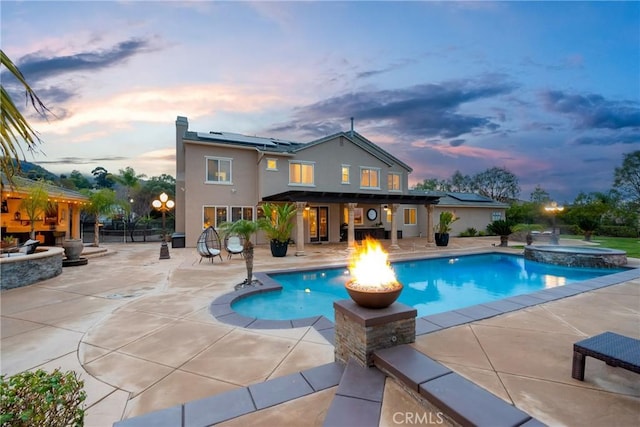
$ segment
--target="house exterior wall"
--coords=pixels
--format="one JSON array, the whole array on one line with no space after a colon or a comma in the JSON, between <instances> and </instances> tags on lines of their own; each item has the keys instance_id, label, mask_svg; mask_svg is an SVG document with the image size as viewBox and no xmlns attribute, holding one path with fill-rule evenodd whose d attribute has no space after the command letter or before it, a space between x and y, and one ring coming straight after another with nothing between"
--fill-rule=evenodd
<instances>
[{"instance_id":1,"label":"house exterior wall","mask_svg":"<svg viewBox=\"0 0 640 427\"><path fill-rule=\"evenodd\" d=\"M456 205L457 206L435 205L434 212L434 226L437 226L441 212L448 211L453 212L455 216L461 218L451 225L452 229L450 233L454 237L469 228L475 228L478 232L486 230L487 225L493 221L493 213L500 213L500 219L505 219L505 213L506 209L503 207L492 206L482 207ZM419 217L423 222L421 226L422 237L426 235L426 208L421 206Z\"/></svg>"},{"instance_id":2,"label":"house exterior wall","mask_svg":"<svg viewBox=\"0 0 640 427\"><path fill-rule=\"evenodd\" d=\"M187 118L178 117L176 124L176 157L177 161L176 194L176 231L184 231L186 246L194 247L203 227L203 207L208 206L227 206L229 216L232 207L254 207L254 220L258 212L256 207L263 198L289 191L302 191L388 195L409 194L408 179L410 168L356 134L348 138L344 134L298 147L293 151L270 151L259 145L240 145L214 139L205 141L192 132L188 132ZM451 210L463 219L454 223L452 234L456 235L470 227L483 231L492 220L492 212L501 211L504 219L504 208L435 205L434 225L443 210ZM406 205L398 205L396 213L397 230L405 237L427 237L427 208L423 205ZM365 203L360 199L354 201L362 211L362 223L355 226L364 228L379 227L389 232L392 226L382 203ZM309 203L311 207L328 207L328 237L330 242L341 241L342 224L347 221L345 214L347 203ZM217 157L232 159L232 183L206 183L206 157ZM314 166L314 185L290 184L289 166L292 161L311 162ZM362 167L379 169L379 188L361 188L360 175ZM389 190L387 177L392 173L400 175L401 186L399 190ZM407 208L416 211L415 224L404 224L404 213ZM305 228L304 235L305 244L310 241L309 214L305 210L303 214ZM342 165L350 166L349 183L342 183ZM366 215L368 209L375 209L379 216L374 220L369 220ZM256 243L267 243L266 239L260 232L256 238ZM277 164L275 171L268 168L268 161L275 159ZM298 235L295 226L292 236Z\"/></svg>"},{"instance_id":3,"label":"house exterior wall","mask_svg":"<svg viewBox=\"0 0 640 427\"><path fill-rule=\"evenodd\" d=\"M185 190L184 194L185 218L185 243L189 246L195 246L198 238L203 229L203 207L208 206L229 206L228 216L232 207L254 207L254 220L255 218L255 207L259 199L257 188L258 174L256 166L258 159L258 154L256 150L234 148L210 144L193 143L185 140ZM206 162L208 157L232 158L231 183L206 183Z\"/></svg>"}]
</instances>

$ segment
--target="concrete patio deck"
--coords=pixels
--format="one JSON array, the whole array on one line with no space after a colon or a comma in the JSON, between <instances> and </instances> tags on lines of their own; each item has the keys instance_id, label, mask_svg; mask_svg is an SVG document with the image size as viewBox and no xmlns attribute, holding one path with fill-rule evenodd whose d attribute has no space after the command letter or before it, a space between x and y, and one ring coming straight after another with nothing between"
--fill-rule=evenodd
<instances>
[{"instance_id":1,"label":"concrete patio deck","mask_svg":"<svg viewBox=\"0 0 640 427\"><path fill-rule=\"evenodd\" d=\"M30 286L1 293L1 372L7 375L34 368L75 370L82 374L88 396L85 426L111 426L114 422L312 368L333 361L333 346L313 328L250 330L218 322L208 311L211 300L232 290L245 276L244 260L238 257L222 262L201 261L194 248L170 249L171 259L159 261L159 243L105 244L106 254L86 247L89 265L65 268L62 275ZM420 336L413 347L549 425L600 425L623 426L640 424L640 376L589 358L584 383L571 378L572 343L608 329L640 339L640 280L636 280ZM226 426L244 425L321 425L335 391L335 387L221 423ZM346 257L345 245L309 245L305 257L272 258L266 245L256 247L255 271L344 264ZM425 247L425 239L402 239L401 249L392 254L393 259L491 249L497 238L453 239L447 248ZM386 380L380 426L407 424L406 414L422 414L426 411L393 380Z\"/></svg>"}]
</instances>

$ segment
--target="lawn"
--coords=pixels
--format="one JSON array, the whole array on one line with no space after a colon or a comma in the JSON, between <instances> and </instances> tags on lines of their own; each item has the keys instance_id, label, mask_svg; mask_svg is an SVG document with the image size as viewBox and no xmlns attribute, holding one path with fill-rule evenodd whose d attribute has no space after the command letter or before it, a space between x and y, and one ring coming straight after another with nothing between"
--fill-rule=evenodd
<instances>
[{"instance_id":1,"label":"lawn","mask_svg":"<svg viewBox=\"0 0 640 427\"><path fill-rule=\"evenodd\" d=\"M628 257L635 258L640 258L640 239L636 238L624 238L614 237L592 236L591 242L599 244L602 247L626 251ZM562 235L561 237L578 239L582 239L584 236L570 235Z\"/></svg>"}]
</instances>

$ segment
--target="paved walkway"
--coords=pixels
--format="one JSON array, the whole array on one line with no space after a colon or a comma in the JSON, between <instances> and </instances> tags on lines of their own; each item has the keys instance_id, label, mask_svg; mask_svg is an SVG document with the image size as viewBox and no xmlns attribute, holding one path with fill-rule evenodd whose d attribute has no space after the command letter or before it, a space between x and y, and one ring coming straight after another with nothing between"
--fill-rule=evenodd
<instances>
[{"instance_id":1,"label":"paved walkway","mask_svg":"<svg viewBox=\"0 0 640 427\"><path fill-rule=\"evenodd\" d=\"M216 297L231 291L245 276L245 264L241 258L212 263L200 260L194 248L171 249L171 260L158 260L159 244L105 244L108 255L94 253L86 266L65 268L61 276L28 287L1 292L1 373L10 374L38 367L72 369L82 373L88 395L85 426L110 426L116 421L303 370L333 361L333 346L311 327L283 330L249 330L219 323L208 313L208 305ZM550 425L640 425L640 382L637 375L588 358L584 383L571 379L571 345L577 340L609 329L640 339L640 280L633 281L419 337L414 347ZM321 425L336 389L330 389L223 423L227 425ZM307 245L307 257L272 258L267 247L256 247L255 271L345 263L345 245ZM380 426L407 424L405 414L424 414L424 410L394 382L388 379L385 389ZM496 239L453 239L448 248L426 248L424 239L403 239L393 258L490 248ZM97 251L87 247L85 254Z\"/></svg>"}]
</instances>

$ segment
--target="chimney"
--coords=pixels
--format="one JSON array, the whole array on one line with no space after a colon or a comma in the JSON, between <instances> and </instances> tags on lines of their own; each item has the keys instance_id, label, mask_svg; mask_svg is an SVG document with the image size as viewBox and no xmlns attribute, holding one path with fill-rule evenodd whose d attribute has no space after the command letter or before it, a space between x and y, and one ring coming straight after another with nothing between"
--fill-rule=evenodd
<instances>
[{"instance_id":1,"label":"chimney","mask_svg":"<svg viewBox=\"0 0 640 427\"><path fill-rule=\"evenodd\" d=\"M352 140L354 137L354 117L352 117L350 119L351 123L350 136Z\"/></svg>"}]
</instances>

